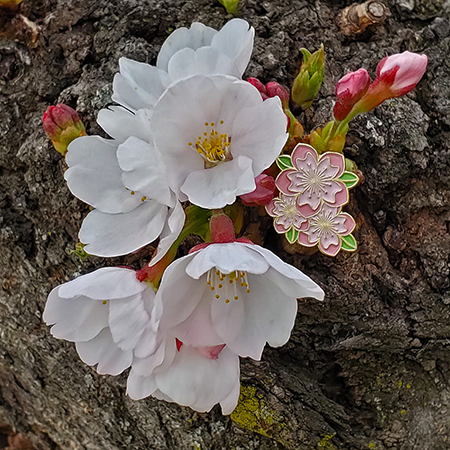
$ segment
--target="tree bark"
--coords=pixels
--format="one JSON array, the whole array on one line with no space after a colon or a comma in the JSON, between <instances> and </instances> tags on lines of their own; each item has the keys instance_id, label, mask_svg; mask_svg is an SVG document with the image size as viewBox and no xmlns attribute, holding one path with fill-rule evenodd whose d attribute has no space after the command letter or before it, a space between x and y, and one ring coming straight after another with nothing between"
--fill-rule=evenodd
<instances>
[{"instance_id":1,"label":"tree bark","mask_svg":"<svg viewBox=\"0 0 450 450\"><path fill-rule=\"evenodd\" d=\"M318 282L327 293L324 303L302 300L290 343L279 349L266 348L262 361L241 360L242 397L232 417L222 417L219 407L205 415L151 398L135 402L125 395L126 374L116 377L100 376L79 360L73 344L52 338L41 318L47 295L53 287L102 266L126 265L139 269L149 256L149 248L129 257L110 259L95 258L81 259L71 252L78 240L76 235L89 208L70 194L63 179L65 164L42 131L41 118L47 106L60 102L76 107L90 134L103 134L94 120L99 110L111 103L112 80L121 56L154 64L161 44L172 30L198 20L217 29L231 18L217 0L141 0L40 0L23 2L22 13L42 29L36 47L4 38L0 43L0 420L31 438L37 450L64 449L212 449L361 450L365 449L450 450L450 67L448 60L450 45L449 3L442 0L385 0L392 14L385 23L351 38L341 34L335 18L350 2L335 0L242 0L241 16L256 28L255 48L246 75L290 85L302 60L300 47L315 51L323 41L326 52L326 70L322 89L312 108L298 115L307 132L330 119L335 83L348 71L364 67L373 73L382 57L407 50L428 54L429 66L421 84L404 98L393 100L353 121L344 153L356 161L366 180L352 192L348 210L356 217L359 251L330 258L317 253L312 255L288 254L276 234L268 231L265 245Z\"/></svg>"}]
</instances>

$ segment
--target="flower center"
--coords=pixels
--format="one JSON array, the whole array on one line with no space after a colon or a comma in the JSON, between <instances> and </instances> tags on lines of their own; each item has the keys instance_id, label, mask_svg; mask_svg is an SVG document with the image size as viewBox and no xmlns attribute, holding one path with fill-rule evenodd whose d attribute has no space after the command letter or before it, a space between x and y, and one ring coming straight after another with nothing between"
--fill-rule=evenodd
<instances>
[{"instance_id":1,"label":"flower center","mask_svg":"<svg viewBox=\"0 0 450 450\"><path fill-rule=\"evenodd\" d=\"M315 217L311 219L311 226L317 229L321 235L325 236L336 231L334 222L333 217L329 214L320 214Z\"/></svg>"},{"instance_id":2,"label":"flower center","mask_svg":"<svg viewBox=\"0 0 450 450\"><path fill-rule=\"evenodd\" d=\"M290 218L291 218L295 217L298 213L297 207L296 206L295 199L296 198L285 201L284 210L284 215Z\"/></svg>"},{"instance_id":3,"label":"flower center","mask_svg":"<svg viewBox=\"0 0 450 450\"><path fill-rule=\"evenodd\" d=\"M230 303L230 299L232 298L237 301L239 298L239 294L244 293L249 294L250 292L248 277L245 271L235 271L225 275L215 268L213 268L208 271L207 276L206 283L210 288L210 290L215 292L214 296L216 299L225 298L225 303Z\"/></svg>"},{"instance_id":4,"label":"flower center","mask_svg":"<svg viewBox=\"0 0 450 450\"><path fill-rule=\"evenodd\" d=\"M220 133L216 129L216 123L212 122L205 122L204 125L207 130L203 132L203 136L198 136L195 146L192 142L187 143L189 146L195 149L206 162L215 165L224 161L231 160L232 158L229 148L232 139L225 133ZM219 130L224 123L221 119L218 125L217 123L217 127Z\"/></svg>"}]
</instances>

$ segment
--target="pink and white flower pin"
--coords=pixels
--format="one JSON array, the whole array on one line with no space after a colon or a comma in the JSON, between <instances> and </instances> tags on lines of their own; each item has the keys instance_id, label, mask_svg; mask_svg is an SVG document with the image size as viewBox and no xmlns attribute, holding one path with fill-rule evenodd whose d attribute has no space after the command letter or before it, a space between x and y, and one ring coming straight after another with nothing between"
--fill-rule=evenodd
<instances>
[{"instance_id":1,"label":"pink and white flower pin","mask_svg":"<svg viewBox=\"0 0 450 450\"><path fill-rule=\"evenodd\" d=\"M280 234L285 234L289 243L297 242L302 245L310 247L317 245L322 253L333 257L342 249L348 251L355 251L357 246L355 238L351 234L355 226L354 220L349 214L341 212L343 206L349 202L349 189L357 185L359 181L358 176L352 172L345 171L345 158L341 153L327 152L319 156L317 152L312 146L305 144L298 144L291 155L281 155L277 160L277 164L281 171L276 180L276 186L280 192L279 197L274 198L266 207L267 213L274 218L274 228Z\"/></svg>"}]
</instances>

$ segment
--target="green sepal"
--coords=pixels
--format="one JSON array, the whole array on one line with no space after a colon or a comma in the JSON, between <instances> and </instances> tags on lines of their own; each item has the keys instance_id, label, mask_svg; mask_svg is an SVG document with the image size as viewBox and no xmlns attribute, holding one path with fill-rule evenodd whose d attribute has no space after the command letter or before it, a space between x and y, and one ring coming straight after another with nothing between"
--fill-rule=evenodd
<instances>
[{"instance_id":1,"label":"green sepal","mask_svg":"<svg viewBox=\"0 0 450 450\"><path fill-rule=\"evenodd\" d=\"M348 189L350 189L357 185L359 182L359 178L355 173L346 171L337 179L340 181L344 183Z\"/></svg>"},{"instance_id":2,"label":"green sepal","mask_svg":"<svg viewBox=\"0 0 450 450\"><path fill-rule=\"evenodd\" d=\"M281 155L277 158L276 162L277 166L281 169L280 170L290 169L294 168L292 161L291 156L287 155Z\"/></svg>"},{"instance_id":3,"label":"green sepal","mask_svg":"<svg viewBox=\"0 0 450 450\"><path fill-rule=\"evenodd\" d=\"M292 227L286 234L285 232L286 238L290 244L292 244L296 242L299 236L299 231Z\"/></svg>"},{"instance_id":4,"label":"green sepal","mask_svg":"<svg viewBox=\"0 0 450 450\"><path fill-rule=\"evenodd\" d=\"M80 242L79 242L75 245L75 249L70 251L71 254L75 254L77 256L82 259L85 259L92 255L87 253L84 249L84 247L87 245Z\"/></svg>"},{"instance_id":5,"label":"green sepal","mask_svg":"<svg viewBox=\"0 0 450 450\"><path fill-rule=\"evenodd\" d=\"M352 234L350 234L346 236L341 236L342 248L341 246L342 250L343 250L351 252L356 251L357 247L357 242L355 238Z\"/></svg>"}]
</instances>

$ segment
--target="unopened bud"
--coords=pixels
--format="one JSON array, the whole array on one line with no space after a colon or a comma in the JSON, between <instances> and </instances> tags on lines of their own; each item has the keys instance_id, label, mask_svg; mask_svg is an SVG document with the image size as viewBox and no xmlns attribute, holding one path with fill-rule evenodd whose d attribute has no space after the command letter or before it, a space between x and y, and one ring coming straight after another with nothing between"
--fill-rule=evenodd
<instances>
[{"instance_id":1,"label":"unopened bud","mask_svg":"<svg viewBox=\"0 0 450 450\"><path fill-rule=\"evenodd\" d=\"M75 139L86 135L84 123L79 118L75 110L64 104L58 104L58 105L48 107L43 117L43 127L45 132L52 142L56 150L64 156L67 152L68 145Z\"/></svg>"},{"instance_id":2,"label":"unopened bud","mask_svg":"<svg viewBox=\"0 0 450 450\"><path fill-rule=\"evenodd\" d=\"M335 119L341 121L346 117L353 107L363 96L366 93L371 81L368 71L362 68L355 72L349 72L342 78L338 82L336 86L336 94L337 100L333 112Z\"/></svg>"},{"instance_id":3,"label":"unopened bud","mask_svg":"<svg viewBox=\"0 0 450 450\"><path fill-rule=\"evenodd\" d=\"M270 97L268 97L266 88L264 84L259 80L257 78L251 77L252 78L248 78L248 82L254 86L260 93L263 99L264 100L265 100Z\"/></svg>"},{"instance_id":4,"label":"unopened bud","mask_svg":"<svg viewBox=\"0 0 450 450\"><path fill-rule=\"evenodd\" d=\"M289 93L283 86L276 82L268 82L265 87L268 97L274 97L278 96L280 98L282 105L283 109L289 109L289 101L290 97Z\"/></svg>"},{"instance_id":5,"label":"unopened bud","mask_svg":"<svg viewBox=\"0 0 450 450\"><path fill-rule=\"evenodd\" d=\"M322 44L319 50L311 54L307 49L301 49L304 59L299 73L295 79L292 88L292 97L293 101L304 109L306 109L311 105L321 86L323 80L324 70L324 46Z\"/></svg>"},{"instance_id":6,"label":"unopened bud","mask_svg":"<svg viewBox=\"0 0 450 450\"><path fill-rule=\"evenodd\" d=\"M241 199L245 206L252 206L267 205L273 199L276 187L274 178L271 176L263 173L256 177L255 180L256 188L253 192L246 194L240 196Z\"/></svg>"},{"instance_id":7,"label":"unopened bud","mask_svg":"<svg viewBox=\"0 0 450 450\"><path fill-rule=\"evenodd\" d=\"M231 14L236 15L238 14L239 0L219 0L219 1L225 8L227 12Z\"/></svg>"},{"instance_id":8,"label":"unopened bud","mask_svg":"<svg viewBox=\"0 0 450 450\"><path fill-rule=\"evenodd\" d=\"M359 112L367 112L379 105L387 99L399 97L404 95L414 89L426 70L428 59L426 55L420 55L406 51L400 54L395 54L387 57L380 61L377 67L377 76L367 91L358 104L358 108Z\"/></svg>"}]
</instances>

